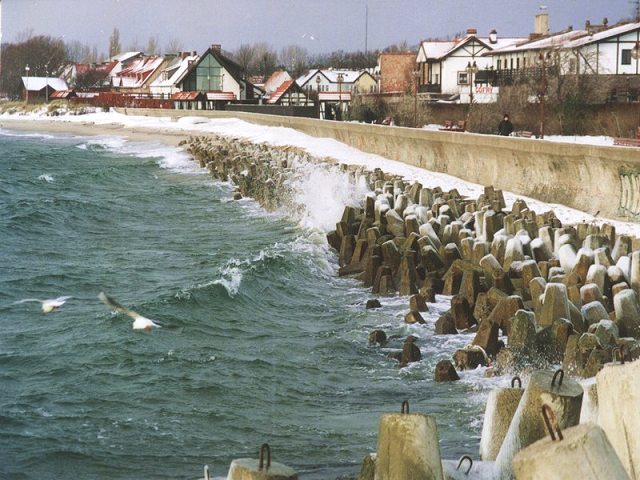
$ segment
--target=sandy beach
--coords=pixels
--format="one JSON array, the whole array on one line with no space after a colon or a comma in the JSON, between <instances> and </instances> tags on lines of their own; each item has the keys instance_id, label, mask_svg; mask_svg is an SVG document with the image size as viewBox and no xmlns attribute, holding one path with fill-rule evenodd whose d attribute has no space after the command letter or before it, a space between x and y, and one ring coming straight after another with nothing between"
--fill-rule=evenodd
<instances>
[{"instance_id":1,"label":"sandy beach","mask_svg":"<svg viewBox=\"0 0 640 480\"><path fill-rule=\"evenodd\" d=\"M190 132L184 131L149 129L151 128L133 128L114 123L103 123L97 124L91 121L66 121L42 119L31 119L9 118L3 117L0 121L0 128L5 128L16 131L26 131L85 136L102 136L106 135L124 137L131 141L148 142L158 142L173 147L177 147L181 141L189 136ZM203 132L192 132L201 136Z\"/></svg>"}]
</instances>

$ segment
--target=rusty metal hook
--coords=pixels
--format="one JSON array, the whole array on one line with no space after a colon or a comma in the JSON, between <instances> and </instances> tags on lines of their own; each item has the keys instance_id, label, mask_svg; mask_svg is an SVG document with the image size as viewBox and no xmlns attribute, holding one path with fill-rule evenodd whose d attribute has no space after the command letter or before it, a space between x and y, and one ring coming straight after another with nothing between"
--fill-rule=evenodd
<instances>
[{"instance_id":1,"label":"rusty metal hook","mask_svg":"<svg viewBox=\"0 0 640 480\"><path fill-rule=\"evenodd\" d=\"M543 404L542 409L542 415L548 431L551 437L552 441L556 441L556 434L558 441L563 440L563 436L555 415L552 408L547 404Z\"/></svg>"},{"instance_id":2,"label":"rusty metal hook","mask_svg":"<svg viewBox=\"0 0 640 480\"><path fill-rule=\"evenodd\" d=\"M259 464L258 466L259 470L262 470L264 466L263 459L263 453L266 448L267 456L267 462L266 469L269 469L271 464L270 448L268 444L264 443L265 444L262 444L259 450Z\"/></svg>"},{"instance_id":3,"label":"rusty metal hook","mask_svg":"<svg viewBox=\"0 0 640 480\"><path fill-rule=\"evenodd\" d=\"M558 382L558 386L561 386L563 381L564 375L564 371L561 369L560 369L556 371L552 379L551 386L555 386L555 381L559 374L560 376L560 378Z\"/></svg>"},{"instance_id":4,"label":"rusty metal hook","mask_svg":"<svg viewBox=\"0 0 640 480\"><path fill-rule=\"evenodd\" d=\"M471 457L468 455L463 455L459 460L456 470L459 470L464 460L468 460L469 464L469 466L466 472L465 471L465 475L468 475L471 470L473 465L473 461Z\"/></svg>"},{"instance_id":5,"label":"rusty metal hook","mask_svg":"<svg viewBox=\"0 0 640 480\"><path fill-rule=\"evenodd\" d=\"M625 361L625 357L627 356L629 350L626 344L624 344L618 347L617 347L612 350L612 359L615 363L616 359L616 354L617 352L619 358L622 365L624 365Z\"/></svg>"},{"instance_id":6,"label":"rusty metal hook","mask_svg":"<svg viewBox=\"0 0 640 480\"><path fill-rule=\"evenodd\" d=\"M409 414L409 404L408 400L404 400L402 403L401 408L401 413L404 414Z\"/></svg>"},{"instance_id":7,"label":"rusty metal hook","mask_svg":"<svg viewBox=\"0 0 640 480\"><path fill-rule=\"evenodd\" d=\"M521 380L519 376L514 376L511 381L511 388L515 388L514 386L517 380L518 386L518 388L522 388L522 384Z\"/></svg>"}]
</instances>

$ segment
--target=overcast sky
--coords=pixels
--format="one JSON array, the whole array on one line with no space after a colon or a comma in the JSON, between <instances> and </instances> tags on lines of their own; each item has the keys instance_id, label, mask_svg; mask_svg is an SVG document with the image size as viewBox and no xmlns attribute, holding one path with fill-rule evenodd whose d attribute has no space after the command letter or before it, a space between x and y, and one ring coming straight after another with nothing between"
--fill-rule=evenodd
<instances>
[{"instance_id":1,"label":"overcast sky","mask_svg":"<svg viewBox=\"0 0 640 480\"><path fill-rule=\"evenodd\" d=\"M161 49L172 40L178 40L185 50L203 51L211 43L219 43L227 50L234 50L243 43L266 42L277 49L290 44L300 45L312 53L327 53L335 50L356 51L365 49L365 37L369 51L405 41L414 46L422 39L451 36L468 28L477 28L479 34L486 35L494 27L502 36L525 36L533 31L534 17L541 5L547 5L551 32L561 30L572 24L575 29L582 28L586 19L599 24L605 16L611 23L633 16L633 0L359 0L2 0L2 43L15 41L21 32L32 29L33 33L62 37L66 41L77 40L103 52L107 51L109 37L114 27L119 28L122 47L126 49L135 43L144 48L150 36L157 36ZM368 6L368 35L365 35L365 12Z\"/></svg>"}]
</instances>

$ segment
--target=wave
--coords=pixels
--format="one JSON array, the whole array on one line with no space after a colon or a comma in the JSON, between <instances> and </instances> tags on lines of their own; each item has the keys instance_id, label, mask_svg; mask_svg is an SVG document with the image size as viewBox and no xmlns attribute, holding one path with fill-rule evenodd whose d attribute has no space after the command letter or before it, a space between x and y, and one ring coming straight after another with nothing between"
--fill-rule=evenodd
<instances>
[{"instance_id":1,"label":"wave","mask_svg":"<svg viewBox=\"0 0 640 480\"><path fill-rule=\"evenodd\" d=\"M49 139L53 139L57 137L49 134L41 133L25 133L7 130L0 128L0 136L26 138Z\"/></svg>"},{"instance_id":2,"label":"wave","mask_svg":"<svg viewBox=\"0 0 640 480\"><path fill-rule=\"evenodd\" d=\"M48 183L52 183L55 181L53 176L48 174L43 174L38 177L38 180L44 181Z\"/></svg>"},{"instance_id":3,"label":"wave","mask_svg":"<svg viewBox=\"0 0 640 480\"><path fill-rule=\"evenodd\" d=\"M92 151L106 150L114 153L146 159L157 159L157 163L160 168L186 174L201 174L206 173L206 169L202 168L195 162L191 158L182 148L176 147L172 147L155 142L131 142L124 137L112 136L101 136L93 138L86 139L81 143L76 146L76 148Z\"/></svg>"}]
</instances>

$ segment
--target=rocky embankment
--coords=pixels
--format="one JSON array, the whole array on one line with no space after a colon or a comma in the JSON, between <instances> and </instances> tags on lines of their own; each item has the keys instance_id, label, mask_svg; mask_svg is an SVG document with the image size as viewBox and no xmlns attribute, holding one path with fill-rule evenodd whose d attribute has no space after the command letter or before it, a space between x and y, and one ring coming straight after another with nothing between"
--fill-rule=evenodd
<instances>
[{"instance_id":1,"label":"rocky embankment","mask_svg":"<svg viewBox=\"0 0 640 480\"><path fill-rule=\"evenodd\" d=\"M339 253L340 275L355 276L380 297L400 294L410 297L405 323L420 324L436 294L451 295L451 308L436 321L435 335L475 334L471 345L454 353L452 360L439 363L435 373L437 381L458 379L457 370L491 364L488 374L526 373L527 385L514 381L511 388L493 390L488 398L480 447L480 463L465 455L460 462L441 460L436 422L432 415L410 414L408 402L403 403L401 412L380 417L377 453L366 456L359 479L433 478L438 479L475 478L568 478L577 474L585 478L636 478L640 467L637 375L640 362L627 362L640 354L640 241L617 233L611 224L562 225L552 211L535 213L520 199L507 211L502 192L489 187L477 198L466 198L454 190L422 187L378 170L371 172L358 167L339 167L370 188L361 208L346 207L334 230L327 235L328 242ZM259 145L228 138L193 137L184 143L189 153L217 179L232 181L236 188L234 199L251 196L269 210L291 203L291 178L301 174L300 164L328 162L296 148ZM410 335L396 358L403 365L421 358L416 338ZM388 335L378 329L370 333L370 343L385 344ZM569 376L591 377L597 378L582 385ZM367 307L381 307L378 297L367 302ZM261 466L250 466L259 479L264 472ZM562 362L562 369L555 372L543 369Z\"/></svg>"},{"instance_id":2,"label":"rocky embankment","mask_svg":"<svg viewBox=\"0 0 640 480\"><path fill-rule=\"evenodd\" d=\"M561 363L566 373L590 378L618 351L632 359L640 355L640 252L638 239L616 234L614 225L583 223L564 227L552 211L535 213L520 199L507 211L502 192L489 186L479 198L467 198L454 191L423 187L380 171L342 165L342 170L365 180L371 191L363 200L363 208L346 207L334 230L327 235L328 242L339 253L340 275L355 276L376 295L409 295L406 323L426 323L422 315L438 293L451 296L451 309L437 320L434 334L441 335L476 332L472 344L454 353L452 360L457 370L491 364L488 374L519 373L523 369ZM232 181L236 189L234 197L250 196L271 211L291 201L288 195L290 182L300 164L331 161L292 147L277 147L225 138L193 137L186 142L187 151L217 179ZM411 336L396 357L403 365L419 359L420 352ZM436 370L436 380L457 379L456 371L445 360ZM385 344L387 335L382 330L370 334L371 343ZM368 306L377 307L380 301L374 300Z\"/></svg>"}]
</instances>

